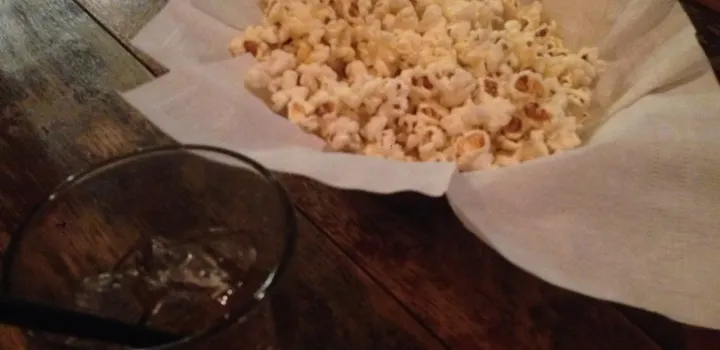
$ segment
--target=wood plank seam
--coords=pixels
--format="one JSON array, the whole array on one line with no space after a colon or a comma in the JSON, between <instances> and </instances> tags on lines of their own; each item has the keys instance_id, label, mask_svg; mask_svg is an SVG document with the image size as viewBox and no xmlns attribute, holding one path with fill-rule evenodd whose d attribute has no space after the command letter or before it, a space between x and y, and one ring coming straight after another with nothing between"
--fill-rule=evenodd
<instances>
[{"instance_id":1,"label":"wood plank seam","mask_svg":"<svg viewBox=\"0 0 720 350\"><path fill-rule=\"evenodd\" d=\"M97 16L86 8L82 3L77 0L72 0L78 7L96 23L107 33L134 58L138 62L153 76L157 77L163 74L165 72L160 72L153 68L151 64L150 64L138 54L138 50L133 47L132 45L117 34L97 17Z\"/></svg>"},{"instance_id":2,"label":"wood plank seam","mask_svg":"<svg viewBox=\"0 0 720 350\"><path fill-rule=\"evenodd\" d=\"M321 227L298 205L294 205L297 211L306 218L308 222L316 228L320 232L341 252L351 261L356 265L359 270L363 273L382 290L388 294L403 310L424 329L436 339L441 345L447 349L451 349L451 346L441 337L415 312L407 305L389 288L373 274L362 264L354 258L354 255L344 249L326 230Z\"/></svg>"}]
</instances>

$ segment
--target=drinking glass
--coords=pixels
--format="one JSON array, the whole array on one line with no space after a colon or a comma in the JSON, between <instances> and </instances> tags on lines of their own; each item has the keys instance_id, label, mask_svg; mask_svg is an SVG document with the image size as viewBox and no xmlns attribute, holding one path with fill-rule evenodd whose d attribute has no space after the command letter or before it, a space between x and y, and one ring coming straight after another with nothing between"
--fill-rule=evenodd
<instances>
[{"instance_id":1,"label":"drinking glass","mask_svg":"<svg viewBox=\"0 0 720 350\"><path fill-rule=\"evenodd\" d=\"M144 150L108 162L88 171L69 177L33 211L12 239L3 261L2 290L8 296L82 311L183 335L182 340L169 344L160 344L148 349L276 349L277 343L274 334L270 297L287 267L295 245L296 230L292 206L282 188L269 172L252 160L230 151L209 146L179 145ZM123 349L119 346L49 334L28 332L30 344L40 349Z\"/></svg>"}]
</instances>

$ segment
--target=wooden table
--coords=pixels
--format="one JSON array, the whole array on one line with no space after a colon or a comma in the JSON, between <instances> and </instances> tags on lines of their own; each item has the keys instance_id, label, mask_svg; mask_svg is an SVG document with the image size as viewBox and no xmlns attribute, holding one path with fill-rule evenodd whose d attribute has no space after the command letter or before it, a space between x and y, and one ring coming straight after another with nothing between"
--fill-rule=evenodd
<instances>
[{"instance_id":1,"label":"wooden table","mask_svg":"<svg viewBox=\"0 0 720 350\"><path fill-rule=\"evenodd\" d=\"M295 269L277 295L277 302L282 304L284 317L277 321L296 349L578 349L589 350L720 349L719 333L689 329L655 315L591 299L551 286L511 265L460 225L443 199L432 199L408 194L381 196L331 189L316 182L292 176L280 176L300 212L299 232L300 240ZM128 90L166 72L161 66L128 44L128 40L163 6L166 0L0 0L0 248L6 244L13 227L63 177L113 156L124 154L140 147L173 143L119 97L116 90ZM24 340L19 331L7 327L0 329L0 350L24 349ZM694 6L690 12L703 22L703 30L712 34L712 13ZM705 33L708 50L717 50L712 44ZM433 216L420 214L429 209Z\"/></svg>"}]
</instances>

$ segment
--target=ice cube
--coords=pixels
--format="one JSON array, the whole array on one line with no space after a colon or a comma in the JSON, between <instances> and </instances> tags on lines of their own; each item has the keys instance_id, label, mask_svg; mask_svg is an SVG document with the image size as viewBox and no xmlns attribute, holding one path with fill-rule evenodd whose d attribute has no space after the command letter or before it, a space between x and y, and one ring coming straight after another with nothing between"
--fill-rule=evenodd
<instances>
[{"instance_id":1,"label":"ice cube","mask_svg":"<svg viewBox=\"0 0 720 350\"><path fill-rule=\"evenodd\" d=\"M139 319L142 314L142 306L134 296L132 288L134 280L127 273L102 273L97 275L85 277L77 287L75 295L75 304L80 310L91 313L128 322L133 322Z\"/></svg>"},{"instance_id":2,"label":"ice cube","mask_svg":"<svg viewBox=\"0 0 720 350\"><path fill-rule=\"evenodd\" d=\"M233 289L242 285L242 279L246 273L245 266L251 266L256 260L256 250L251 246L239 247L222 240L198 241L174 240L163 237L152 237L127 254L114 268L112 272L86 278L77 294L77 305L92 312L131 322L142 323L173 331L192 332L200 331L221 321L243 298L240 289Z\"/></svg>"},{"instance_id":3,"label":"ice cube","mask_svg":"<svg viewBox=\"0 0 720 350\"><path fill-rule=\"evenodd\" d=\"M245 242L241 242L237 239L212 238L205 241L203 243L211 253L217 257L217 259L225 265L231 264L240 269L247 270L255 264L257 260L257 252L253 245L249 241Z\"/></svg>"},{"instance_id":4,"label":"ice cube","mask_svg":"<svg viewBox=\"0 0 720 350\"><path fill-rule=\"evenodd\" d=\"M137 259L142 271L142 276L144 280L150 288L158 289L162 289L166 287L170 279L170 274L177 268L185 265L191 257L185 249L168 239L162 237L156 236L151 239L149 248L144 251L139 251Z\"/></svg>"},{"instance_id":5,"label":"ice cube","mask_svg":"<svg viewBox=\"0 0 720 350\"><path fill-rule=\"evenodd\" d=\"M146 323L147 326L168 331L182 333L191 333L200 332L216 324L226 318L229 310L215 300L207 293L201 290L185 289L178 287L173 287L168 290L166 295L154 307Z\"/></svg>"},{"instance_id":6,"label":"ice cube","mask_svg":"<svg viewBox=\"0 0 720 350\"><path fill-rule=\"evenodd\" d=\"M152 254L143 259L143 267L146 273L144 277L149 285L156 288L165 288L172 284L186 284L198 288L219 289L223 290L228 287L227 280L229 276L225 271L221 269L216 260L211 253L204 249L201 245L193 243L175 243L166 239L154 238L152 244Z\"/></svg>"}]
</instances>

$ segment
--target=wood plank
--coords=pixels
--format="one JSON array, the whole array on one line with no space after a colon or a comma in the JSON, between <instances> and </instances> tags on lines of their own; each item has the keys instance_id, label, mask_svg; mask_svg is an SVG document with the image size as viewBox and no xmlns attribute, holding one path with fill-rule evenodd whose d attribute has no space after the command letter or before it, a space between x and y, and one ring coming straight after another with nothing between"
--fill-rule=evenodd
<instances>
[{"instance_id":1,"label":"wood plank","mask_svg":"<svg viewBox=\"0 0 720 350\"><path fill-rule=\"evenodd\" d=\"M135 148L171 142L169 138L159 133L139 114L122 101L113 90L128 89L151 78L150 74L129 55L79 7L66 1L55 1L44 4L27 1L5 1L0 8L0 136L0 185L2 189L0 219L7 233L46 192L64 176L108 157L125 153Z\"/></svg>"},{"instance_id":2,"label":"wood plank","mask_svg":"<svg viewBox=\"0 0 720 350\"><path fill-rule=\"evenodd\" d=\"M716 76L720 82L720 0L681 0L681 3L693 24L696 29L696 36L715 70Z\"/></svg>"},{"instance_id":3,"label":"wood plank","mask_svg":"<svg viewBox=\"0 0 720 350\"><path fill-rule=\"evenodd\" d=\"M677 350L690 349L689 344L690 340L686 339L688 333L684 331L690 327L672 321L661 315L621 305L616 305L619 311L646 333L652 339L661 346L663 350ZM719 346L716 348L720 348L720 342Z\"/></svg>"},{"instance_id":4,"label":"wood plank","mask_svg":"<svg viewBox=\"0 0 720 350\"><path fill-rule=\"evenodd\" d=\"M299 220L300 236L294 268L297 273L291 274L273 302L273 306L284 315L278 322L279 333L285 338L291 338L290 345L286 349L308 350L327 349L365 349L369 350L386 349L409 349L428 350L445 348L439 341L421 328L419 324L378 286L329 240L307 220Z\"/></svg>"},{"instance_id":5,"label":"wood plank","mask_svg":"<svg viewBox=\"0 0 720 350\"><path fill-rule=\"evenodd\" d=\"M0 3L0 207L0 227L3 241L31 208L60 180L84 167L138 148L174 142L159 132L113 91L131 88L151 79L153 75L73 1L67 0L40 2L29 0L7 0ZM397 302L363 273L305 219L300 217L300 247L294 271L278 294L278 300L287 310L278 322L295 342L291 348L306 349L337 349L354 343L360 349L394 348L437 349L443 346L405 312ZM23 337L13 330L4 327L0 332L0 349L24 349Z\"/></svg>"},{"instance_id":6,"label":"wood plank","mask_svg":"<svg viewBox=\"0 0 720 350\"><path fill-rule=\"evenodd\" d=\"M684 328L686 341L684 350L713 350L720 349L720 332L713 330L703 329L691 327Z\"/></svg>"},{"instance_id":7,"label":"wood plank","mask_svg":"<svg viewBox=\"0 0 720 350\"><path fill-rule=\"evenodd\" d=\"M169 0L144 0L106 1L84 0L76 0L86 11L103 25L109 32L113 34L121 41L126 41L136 35L142 28L149 21L167 4Z\"/></svg>"},{"instance_id":8,"label":"wood plank","mask_svg":"<svg viewBox=\"0 0 720 350\"><path fill-rule=\"evenodd\" d=\"M382 282L413 310L453 348L471 348L476 344L482 344L489 349L590 349L657 349L656 345L609 304L587 298L556 288L533 277L510 264L461 226L444 200L410 195L391 196L387 198L356 192L339 192L316 183L288 176L282 179L299 207L372 275Z\"/></svg>"},{"instance_id":9,"label":"wood plank","mask_svg":"<svg viewBox=\"0 0 720 350\"><path fill-rule=\"evenodd\" d=\"M698 3L704 6L717 12L720 12L720 1L716 0L690 0L687 2L693 2Z\"/></svg>"},{"instance_id":10,"label":"wood plank","mask_svg":"<svg viewBox=\"0 0 720 350\"><path fill-rule=\"evenodd\" d=\"M145 23L146 23L167 4L168 0L150 1L138 1L134 0L130 1L115 1L91 2L80 0L77 3L81 5L91 17L92 17L110 33L120 43L142 62L154 75L161 75L167 72L167 69L151 57L140 50L130 45L129 39L136 35ZM118 35L118 33L124 33L127 35ZM117 10L122 8L122 12Z\"/></svg>"}]
</instances>

